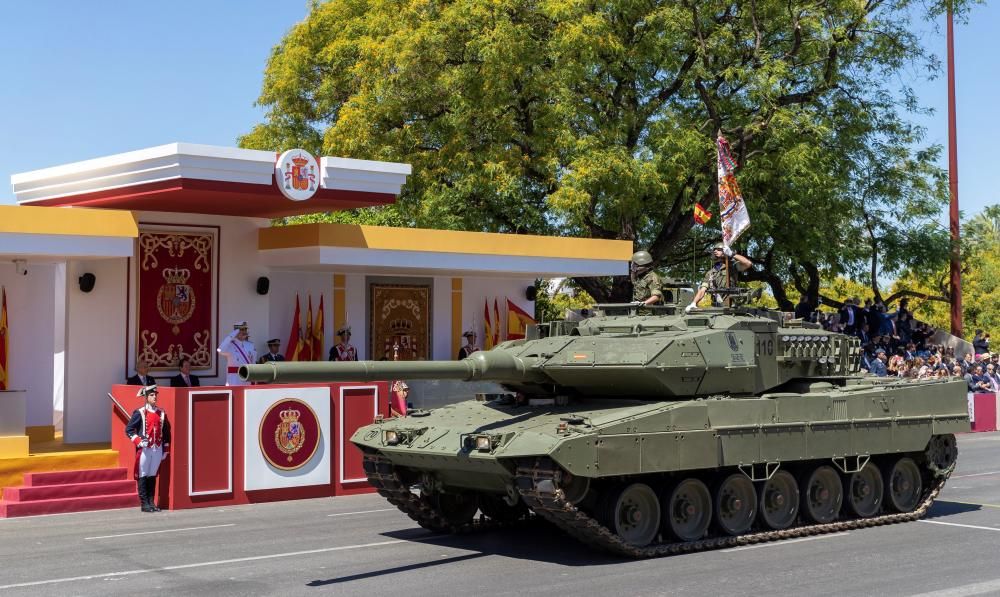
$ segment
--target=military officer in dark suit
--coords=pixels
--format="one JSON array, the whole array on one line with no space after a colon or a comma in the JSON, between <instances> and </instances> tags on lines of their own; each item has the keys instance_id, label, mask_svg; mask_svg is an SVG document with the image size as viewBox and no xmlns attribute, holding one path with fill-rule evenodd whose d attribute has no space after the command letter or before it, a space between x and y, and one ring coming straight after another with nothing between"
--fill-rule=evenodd
<instances>
[{"instance_id":1,"label":"military officer in dark suit","mask_svg":"<svg viewBox=\"0 0 1000 597\"><path fill-rule=\"evenodd\" d=\"M149 375L149 364L143 360L138 360L136 364L136 374L127 378L127 385L149 386L156 385L156 379Z\"/></svg>"},{"instance_id":2,"label":"military officer in dark suit","mask_svg":"<svg viewBox=\"0 0 1000 597\"><path fill-rule=\"evenodd\" d=\"M265 354L259 359L258 363L275 362L280 362L285 361L285 357L279 352L280 348L280 340L276 338L268 340L267 345L269 352Z\"/></svg>"},{"instance_id":3,"label":"military officer in dark suit","mask_svg":"<svg viewBox=\"0 0 1000 597\"><path fill-rule=\"evenodd\" d=\"M200 382L199 378L191 373L190 359L186 356L182 356L178 362L179 374L171 378L170 387L200 387Z\"/></svg>"}]
</instances>

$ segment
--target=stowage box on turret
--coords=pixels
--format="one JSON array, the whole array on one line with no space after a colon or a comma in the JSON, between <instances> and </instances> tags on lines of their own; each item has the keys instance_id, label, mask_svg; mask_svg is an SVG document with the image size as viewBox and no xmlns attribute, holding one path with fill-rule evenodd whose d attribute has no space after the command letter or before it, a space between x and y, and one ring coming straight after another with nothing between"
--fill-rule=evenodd
<instances>
[{"instance_id":1,"label":"stowage box on turret","mask_svg":"<svg viewBox=\"0 0 1000 597\"><path fill-rule=\"evenodd\" d=\"M958 455L954 433L969 431L965 380L916 381L873 377L859 372L860 348L857 339L797 321L784 322L780 313L745 307L708 309L685 314L677 307L690 299L674 288L666 306L650 310L630 306L598 305L594 316L578 322L554 322L534 327L528 339L507 342L458 362L271 363L240 368L244 379L273 382L352 381L403 379L494 380L510 392L488 401L469 401L361 427L350 440L363 451L368 479L378 492L426 528L441 532L506 525L539 515L589 545L632 557L646 557L914 520L923 515L953 469Z\"/></svg>"}]
</instances>

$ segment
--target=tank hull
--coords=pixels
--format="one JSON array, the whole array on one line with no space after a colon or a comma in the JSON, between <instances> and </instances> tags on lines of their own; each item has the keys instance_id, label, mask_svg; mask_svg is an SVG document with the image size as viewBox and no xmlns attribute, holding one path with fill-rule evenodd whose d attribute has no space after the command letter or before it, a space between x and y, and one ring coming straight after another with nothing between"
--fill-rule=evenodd
<instances>
[{"instance_id":1,"label":"tank hull","mask_svg":"<svg viewBox=\"0 0 1000 597\"><path fill-rule=\"evenodd\" d=\"M460 531L507 519L543 517L589 545L632 557L646 557L911 520L923 515L955 465L954 434L970 431L964 381L894 382L864 376L839 386L822 383L806 392L666 401L585 398L566 405L524 405L469 401L415 416L388 420L359 429L351 439L365 454L369 480L383 495L423 525L438 531ZM791 479L786 498L797 502L788 526L762 519L756 510L739 529L725 526L734 513L718 510L725 501L764 510L769 488L779 478ZM687 486L704 488L701 508L715 509L713 522L686 535L676 513L677 493ZM654 535L636 538L634 527L622 522L623 508L636 499L629 491L651 494L649 514L669 519L680 531L658 521ZM472 505L454 517L455 507L441 505L455 499ZM749 492L735 500L726 482ZM837 501L828 504L819 498L832 491ZM832 508L829 521L816 509ZM386 440L391 431L397 432L397 444ZM938 444L944 447L944 457L931 449ZM477 507L484 513L477 520L471 517Z\"/></svg>"}]
</instances>

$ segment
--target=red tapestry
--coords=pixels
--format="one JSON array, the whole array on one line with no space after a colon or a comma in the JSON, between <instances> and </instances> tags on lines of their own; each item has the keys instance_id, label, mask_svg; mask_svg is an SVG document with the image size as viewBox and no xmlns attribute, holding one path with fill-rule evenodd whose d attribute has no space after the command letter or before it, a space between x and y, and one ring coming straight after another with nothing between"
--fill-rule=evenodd
<instances>
[{"instance_id":1,"label":"red tapestry","mask_svg":"<svg viewBox=\"0 0 1000 597\"><path fill-rule=\"evenodd\" d=\"M213 229L205 231L142 230L139 235L137 296L138 328L136 351L137 360L145 360L154 369L176 369L178 360L182 356L189 357L193 370L212 369L215 345L212 332L215 297L215 262L217 234Z\"/></svg>"}]
</instances>

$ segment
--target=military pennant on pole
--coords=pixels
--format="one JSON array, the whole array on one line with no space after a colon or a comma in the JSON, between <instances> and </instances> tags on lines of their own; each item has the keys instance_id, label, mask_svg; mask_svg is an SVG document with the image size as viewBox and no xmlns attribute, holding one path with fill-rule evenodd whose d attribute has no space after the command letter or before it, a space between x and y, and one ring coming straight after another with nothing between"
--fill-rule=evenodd
<instances>
[{"instance_id":1,"label":"military pennant on pole","mask_svg":"<svg viewBox=\"0 0 1000 597\"><path fill-rule=\"evenodd\" d=\"M720 207L720 215L722 226L722 241L725 246L730 247L736 240L750 225L750 220L748 212L735 176L736 163L732 156L728 141L720 134L717 139L718 159L718 183Z\"/></svg>"}]
</instances>

